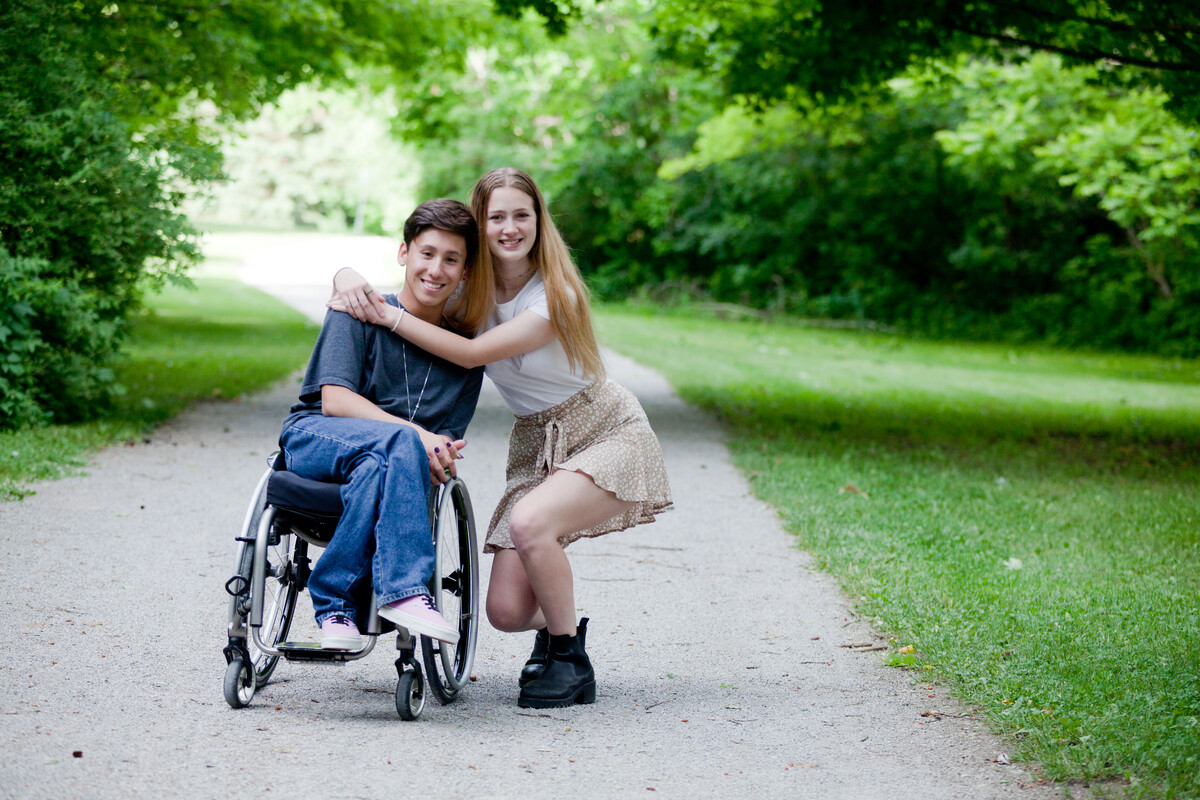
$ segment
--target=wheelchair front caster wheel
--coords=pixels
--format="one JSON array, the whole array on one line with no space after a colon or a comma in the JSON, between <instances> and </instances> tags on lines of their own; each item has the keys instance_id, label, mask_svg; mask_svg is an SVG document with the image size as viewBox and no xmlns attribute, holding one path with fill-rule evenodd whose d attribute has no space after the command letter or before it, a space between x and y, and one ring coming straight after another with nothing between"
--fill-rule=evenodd
<instances>
[{"instance_id":1,"label":"wheelchair front caster wheel","mask_svg":"<svg viewBox=\"0 0 1200 800\"><path fill-rule=\"evenodd\" d=\"M224 681L224 695L227 702L232 708L243 708L249 704L256 691L256 678L253 668L238 658L234 658L227 666Z\"/></svg>"},{"instance_id":2,"label":"wheelchair front caster wheel","mask_svg":"<svg viewBox=\"0 0 1200 800\"><path fill-rule=\"evenodd\" d=\"M415 664L413 669L403 670L398 679L395 700L398 713L403 720L410 721L416 720L424 708L426 697L423 675L419 666Z\"/></svg>"}]
</instances>

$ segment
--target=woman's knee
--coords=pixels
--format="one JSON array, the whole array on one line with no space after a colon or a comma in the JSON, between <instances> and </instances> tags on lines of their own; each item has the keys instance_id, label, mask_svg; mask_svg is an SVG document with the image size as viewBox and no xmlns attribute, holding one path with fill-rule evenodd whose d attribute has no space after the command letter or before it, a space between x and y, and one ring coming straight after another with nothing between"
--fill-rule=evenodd
<instances>
[{"instance_id":1,"label":"woman's knee","mask_svg":"<svg viewBox=\"0 0 1200 800\"><path fill-rule=\"evenodd\" d=\"M536 504L525 498L515 504L509 513L509 534L518 552L525 552L531 548L554 539L553 522Z\"/></svg>"},{"instance_id":2,"label":"woman's knee","mask_svg":"<svg viewBox=\"0 0 1200 800\"><path fill-rule=\"evenodd\" d=\"M517 553L510 548L495 553L485 607L488 620L496 629L507 632L526 630L538 612L538 605Z\"/></svg>"},{"instance_id":3,"label":"woman's knee","mask_svg":"<svg viewBox=\"0 0 1200 800\"><path fill-rule=\"evenodd\" d=\"M486 602L486 612L489 623L496 629L503 632L515 632L527 629L529 622L533 615L531 611L522 603L518 602L513 598L494 592L489 592Z\"/></svg>"}]
</instances>

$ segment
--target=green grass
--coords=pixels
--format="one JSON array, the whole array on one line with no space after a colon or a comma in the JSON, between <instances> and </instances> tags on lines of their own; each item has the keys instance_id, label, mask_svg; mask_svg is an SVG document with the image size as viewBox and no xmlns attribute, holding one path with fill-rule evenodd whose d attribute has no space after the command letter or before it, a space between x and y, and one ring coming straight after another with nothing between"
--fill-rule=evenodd
<instances>
[{"instance_id":1,"label":"green grass","mask_svg":"<svg viewBox=\"0 0 1200 800\"><path fill-rule=\"evenodd\" d=\"M1060 780L1128 779L1130 796L1200 797L1200 406L1200 362L1142 357L922 342L897 336L754 322L727 322L606 307L597 316L603 342L663 372L684 398L716 413L728 425L735 461L748 475L757 494L780 510L790 531L894 641L892 662L906 663L898 649L913 644L916 675L940 679L1012 739L1018 756L1042 764L1047 777Z\"/></svg>"},{"instance_id":2,"label":"green grass","mask_svg":"<svg viewBox=\"0 0 1200 800\"><path fill-rule=\"evenodd\" d=\"M296 311L264 293L235 281L215 278L197 278L195 290L173 287L147 298L146 311L138 317L116 372L118 382L126 389L110 416L101 421L0 433L0 498L16 498L27 492L29 482L54 477L84 464L87 453L107 444L138 437L198 399L232 398L265 386L304 366L316 336L316 327Z\"/></svg>"}]
</instances>

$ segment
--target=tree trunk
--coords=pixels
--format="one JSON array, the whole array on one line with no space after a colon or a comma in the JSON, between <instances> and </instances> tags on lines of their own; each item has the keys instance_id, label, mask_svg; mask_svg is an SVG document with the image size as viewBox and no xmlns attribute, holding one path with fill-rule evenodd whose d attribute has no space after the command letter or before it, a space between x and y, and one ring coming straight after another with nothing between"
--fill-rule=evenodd
<instances>
[{"instance_id":1,"label":"tree trunk","mask_svg":"<svg viewBox=\"0 0 1200 800\"><path fill-rule=\"evenodd\" d=\"M1130 227L1124 227L1128 239L1143 259L1148 277L1153 281L1164 299L1171 299L1173 295L1173 290L1165 275L1165 268L1160 259L1156 259L1145 246L1135 230Z\"/></svg>"}]
</instances>

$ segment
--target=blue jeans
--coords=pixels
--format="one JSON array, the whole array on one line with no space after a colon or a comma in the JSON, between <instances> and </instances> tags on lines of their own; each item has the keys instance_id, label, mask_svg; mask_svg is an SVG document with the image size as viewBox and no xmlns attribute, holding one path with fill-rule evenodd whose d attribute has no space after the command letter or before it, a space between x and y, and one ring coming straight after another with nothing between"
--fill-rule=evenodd
<instances>
[{"instance_id":1,"label":"blue jeans","mask_svg":"<svg viewBox=\"0 0 1200 800\"><path fill-rule=\"evenodd\" d=\"M308 479L340 483L344 511L329 545L317 560L308 583L317 623L337 613L358 620L361 600L373 586L379 607L410 596L428 593L427 583L433 572L435 558L428 512L428 493L431 487L428 457L415 429L404 425L353 418L312 416L297 420L282 433L281 442L288 470Z\"/></svg>"}]
</instances>

